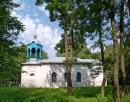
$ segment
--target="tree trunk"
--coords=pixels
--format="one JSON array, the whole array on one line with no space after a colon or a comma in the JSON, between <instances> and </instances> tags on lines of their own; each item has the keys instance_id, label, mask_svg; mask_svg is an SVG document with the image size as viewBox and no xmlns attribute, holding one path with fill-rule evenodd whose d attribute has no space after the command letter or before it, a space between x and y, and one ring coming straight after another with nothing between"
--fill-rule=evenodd
<instances>
[{"instance_id":1,"label":"tree trunk","mask_svg":"<svg viewBox=\"0 0 130 102\"><path fill-rule=\"evenodd\" d=\"M99 35L99 41L101 53L101 58L103 70L103 79L101 89L101 96L103 96L104 98L105 93L104 89L106 81L106 70L104 62L105 62L104 57L104 48L102 38L102 34L100 30Z\"/></svg>"},{"instance_id":2,"label":"tree trunk","mask_svg":"<svg viewBox=\"0 0 130 102\"><path fill-rule=\"evenodd\" d=\"M68 88L67 86L67 92L68 96L71 96L72 94L72 87L71 74L71 70L72 64L67 64L66 66L67 70L66 68L67 72L67 84Z\"/></svg>"},{"instance_id":3,"label":"tree trunk","mask_svg":"<svg viewBox=\"0 0 130 102\"><path fill-rule=\"evenodd\" d=\"M68 47L67 34L67 29L65 27L64 31L65 41L65 55L67 61L68 59Z\"/></svg>"},{"instance_id":4,"label":"tree trunk","mask_svg":"<svg viewBox=\"0 0 130 102\"><path fill-rule=\"evenodd\" d=\"M126 73L125 68L124 55L124 43L123 45L124 37L124 33L123 35L124 31L124 0L121 0L120 14L120 61L121 65L122 77L122 90L121 95L122 97L125 96L126 84Z\"/></svg>"},{"instance_id":5,"label":"tree trunk","mask_svg":"<svg viewBox=\"0 0 130 102\"><path fill-rule=\"evenodd\" d=\"M101 89L101 96L104 97L105 95L105 89L104 91L106 80L106 70L105 65L104 52L103 38L102 31L101 32L102 28L101 15L99 11L99 21L98 19L99 23L98 21L100 27L99 27L98 31L99 35L99 42L100 48L101 54L100 52L101 56L101 60L103 69L103 79ZM99 3L100 3L100 2L99 1Z\"/></svg>"},{"instance_id":6,"label":"tree trunk","mask_svg":"<svg viewBox=\"0 0 130 102\"><path fill-rule=\"evenodd\" d=\"M114 95L115 93L115 98L116 102L120 102L119 88L119 80L118 76L119 70L119 50L118 52L119 47L118 49L117 35L115 31L115 23L112 19L112 23L113 37L113 41L114 55L114 90L115 88L114 92L115 91Z\"/></svg>"},{"instance_id":7,"label":"tree trunk","mask_svg":"<svg viewBox=\"0 0 130 102\"><path fill-rule=\"evenodd\" d=\"M128 2L129 14L130 16L130 0L128 0Z\"/></svg>"},{"instance_id":8,"label":"tree trunk","mask_svg":"<svg viewBox=\"0 0 130 102\"><path fill-rule=\"evenodd\" d=\"M68 96L71 96L72 94L72 88L71 75L71 71L72 63L68 63L69 61L69 55L68 51L69 53L68 48L69 50L68 45L68 37L67 30L65 27L64 31L65 39L65 58L66 56L65 63L67 75L67 92Z\"/></svg>"},{"instance_id":9,"label":"tree trunk","mask_svg":"<svg viewBox=\"0 0 130 102\"><path fill-rule=\"evenodd\" d=\"M120 102L119 86L119 80L118 76L119 70L119 55L118 40L116 30L116 26L114 18L115 14L114 16L115 10L114 0L112 0L111 3L111 22L112 30L113 42L113 46L114 60L114 90L115 102Z\"/></svg>"}]
</instances>

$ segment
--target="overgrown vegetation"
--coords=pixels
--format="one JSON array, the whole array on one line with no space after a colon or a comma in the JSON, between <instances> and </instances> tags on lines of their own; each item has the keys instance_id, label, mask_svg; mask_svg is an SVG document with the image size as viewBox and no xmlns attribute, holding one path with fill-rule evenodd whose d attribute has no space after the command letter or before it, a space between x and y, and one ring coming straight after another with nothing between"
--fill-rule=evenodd
<instances>
[{"instance_id":1,"label":"overgrown vegetation","mask_svg":"<svg viewBox=\"0 0 130 102\"><path fill-rule=\"evenodd\" d=\"M3 102L114 102L113 95L113 88L111 87L107 87L105 90L105 97L101 97L100 94L100 88L98 87L93 87L77 88L73 88L73 95L69 97L66 94L66 89L64 88L55 89L43 88L23 88L13 87L9 88L3 87L4 88L0 88L0 101ZM129 94L124 98L123 98L122 102L130 102L130 94ZM127 92L130 92L130 87L128 88L127 86Z\"/></svg>"}]
</instances>

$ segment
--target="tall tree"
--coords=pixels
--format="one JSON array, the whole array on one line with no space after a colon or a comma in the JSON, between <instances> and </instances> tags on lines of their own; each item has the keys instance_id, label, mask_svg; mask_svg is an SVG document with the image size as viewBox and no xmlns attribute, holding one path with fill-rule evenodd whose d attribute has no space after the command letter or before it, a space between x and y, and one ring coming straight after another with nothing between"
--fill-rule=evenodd
<instances>
[{"instance_id":1,"label":"tall tree","mask_svg":"<svg viewBox=\"0 0 130 102\"><path fill-rule=\"evenodd\" d=\"M119 71L118 73L119 69L119 48L117 47L119 47L117 34L116 27L115 18L114 20L115 16L115 4L114 0L111 0L110 4L111 2L111 20L112 32L113 42L113 46L114 60L114 90L115 102L120 102L119 86L119 80L118 75Z\"/></svg>"},{"instance_id":2,"label":"tall tree","mask_svg":"<svg viewBox=\"0 0 130 102\"><path fill-rule=\"evenodd\" d=\"M98 0L97 5L101 5L101 6L98 10L98 26L99 24L98 30L99 42L100 48L101 52L100 50L101 54L101 58L103 69L103 80L101 88L101 95L104 96L104 89L106 81L106 71L105 64L104 51L103 37L102 28L102 24L103 18L101 14L102 11L103 13L102 9L103 11L102 2L103 1L99 1Z\"/></svg>"},{"instance_id":3,"label":"tall tree","mask_svg":"<svg viewBox=\"0 0 130 102\"><path fill-rule=\"evenodd\" d=\"M16 61L14 60L16 53L16 47L15 42L17 38L19 33L24 30L22 23L19 21L18 21L17 17L11 16L11 13L13 9L18 7L20 6L12 1L14 0L1 0L0 3L0 45L1 43L0 48L0 77L2 77L2 80L11 80L15 79L15 71L16 73L15 69L17 66Z\"/></svg>"},{"instance_id":4,"label":"tall tree","mask_svg":"<svg viewBox=\"0 0 130 102\"><path fill-rule=\"evenodd\" d=\"M101 60L103 68L103 80L101 90L101 95L104 96L104 89L106 81L106 69L105 65L104 52L104 39L105 35L104 33L104 29L103 27L108 23L106 13L107 11L106 10L105 3L107 2L100 0L92 0L88 1L79 1L82 3L77 2L80 4L78 4L79 10L79 12L81 8L82 12L80 14L80 12L78 13L82 20L85 24L84 23L85 28L84 26L84 32L88 32L86 33L86 37L90 38L91 40L99 38L98 39L98 41L94 44L98 45L98 46L100 49ZM85 13L82 13L83 12Z\"/></svg>"},{"instance_id":5,"label":"tall tree","mask_svg":"<svg viewBox=\"0 0 130 102\"><path fill-rule=\"evenodd\" d=\"M62 29L64 30L64 34L65 54L66 58L65 62L67 74L67 88L68 92L67 90L69 96L72 95L72 88L71 75L71 71L72 63L74 62L73 55L72 40L72 38L70 32L73 33L73 29L72 26L73 28L74 18L74 9L73 0L66 1L66 0L65 1L53 0L54 1L50 0L51 1L47 0L47 1L45 0L44 2L48 3L47 4L46 9L48 9L50 13L50 20L53 21L58 20ZM41 5L43 3L43 0L36 0L36 5Z\"/></svg>"},{"instance_id":6,"label":"tall tree","mask_svg":"<svg viewBox=\"0 0 130 102\"><path fill-rule=\"evenodd\" d=\"M120 8L120 61L122 73L122 94L121 94L123 98L125 96L126 84L126 73L125 68L124 55L124 6L125 0L121 0L121 1L120 5L121 3Z\"/></svg>"}]
</instances>

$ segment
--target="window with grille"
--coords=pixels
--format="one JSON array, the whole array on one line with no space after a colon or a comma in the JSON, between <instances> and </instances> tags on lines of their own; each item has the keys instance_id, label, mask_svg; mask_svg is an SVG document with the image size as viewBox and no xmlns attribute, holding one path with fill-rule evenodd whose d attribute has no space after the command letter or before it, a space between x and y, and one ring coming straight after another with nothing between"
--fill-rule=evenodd
<instances>
[{"instance_id":1,"label":"window with grille","mask_svg":"<svg viewBox=\"0 0 130 102\"><path fill-rule=\"evenodd\" d=\"M77 72L77 82L81 82L81 73L79 72Z\"/></svg>"},{"instance_id":2,"label":"window with grille","mask_svg":"<svg viewBox=\"0 0 130 102\"><path fill-rule=\"evenodd\" d=\"M57 75L54 71L52 74L52 82L55 83L57 82Z\"/></svg>"}]
</instances>

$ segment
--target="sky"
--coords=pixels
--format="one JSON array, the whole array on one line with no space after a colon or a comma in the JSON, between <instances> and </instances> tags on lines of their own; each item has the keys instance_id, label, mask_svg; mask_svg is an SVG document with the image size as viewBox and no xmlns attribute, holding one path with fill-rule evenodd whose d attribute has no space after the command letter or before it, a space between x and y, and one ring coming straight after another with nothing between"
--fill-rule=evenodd
<instances>
[{"instance_id":1,"label":"sky","mask_svg":"<svg viewBox=\"0 0 130 102\"><path fill-rule=\"evenodd\" d=\"M49 18L49 13L45 8L46 5L44 4L40 6L36 6L35 4L35 0L13 0L14 2L19 3L20 3L20 7L13 10L12 12L12 16L17 16L18 18L23 24L25 28L25 31L20 33L20 36L19 34L17 42L18 44L21 43L28 44L33 40L35 33L37 36L37 38L39 41L43 46L43 50L47 52L49 57L54 57L56 52L54 48L56 44L60 41L61 37L60 34L61 36L62 31L58 25L58 22L51 22Z\"/></svg>"},{"instance_id":2,"label":"sky","mask_svg":"<svg viewBox=\"0 0 130 102\"><path fill-rule=\"evenodd\" d=\"M61 37L62 29L59 27L58 22L59 21L52 22L50 21L49 16L49 12L46 10L45 9L46 4L44 4L40 6L36 6L35 4L35 0L13 0L14 2L19 3L20 3L20 7L13 10L12 12L12 16L17 16L18 18L23 24L25 28L25 31L20 33L20 35L18 37L17 43L19 44L21 43L28 44L33 40L35 33L37 36L37 38L39 41L43 46L43 50L48 53L49 58L55 57L56 51L54 48L56 44L60 41ZM91 47L92 41L88 40L87 39L88 47ZM92 51L92 52L96 52L100 50L98 48L93 50Z\"/></svg>"}]
</instances>

